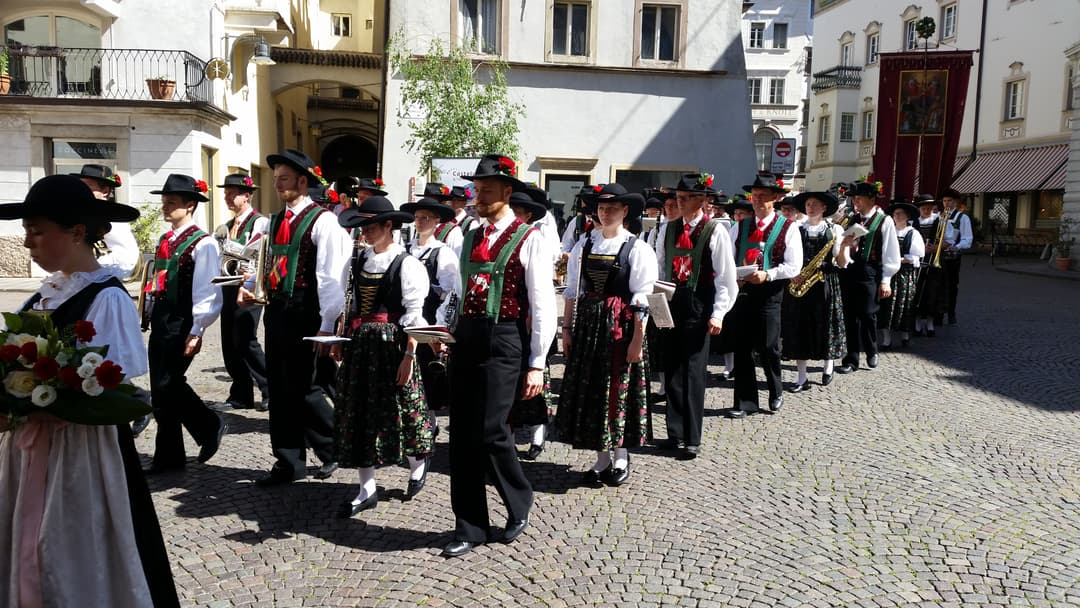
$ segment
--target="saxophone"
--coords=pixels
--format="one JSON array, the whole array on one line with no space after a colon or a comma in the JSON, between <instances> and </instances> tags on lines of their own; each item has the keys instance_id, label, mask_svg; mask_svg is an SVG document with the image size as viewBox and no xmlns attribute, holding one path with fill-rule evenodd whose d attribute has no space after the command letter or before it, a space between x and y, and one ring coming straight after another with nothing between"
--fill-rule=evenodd
<instances>
[{"instance_id":1,"label":"saxophone","mask_svg":"<svg viewBox=\"0 0 1080 608\"><path fill-rule=\"evenodd\" d=\"M798 276L802 280L798 284L789 281L788 292L793 297L800 298L806 295L812 287L823 280L824 276L821 268L826 258L831 251L836 238L834 234L825 245L803 268Z\"/></svg>"}]
</instances>

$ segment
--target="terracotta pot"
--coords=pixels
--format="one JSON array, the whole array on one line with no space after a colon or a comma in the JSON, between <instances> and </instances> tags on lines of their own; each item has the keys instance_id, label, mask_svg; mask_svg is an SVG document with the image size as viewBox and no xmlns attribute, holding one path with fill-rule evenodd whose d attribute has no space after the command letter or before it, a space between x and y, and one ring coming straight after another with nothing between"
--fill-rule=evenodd
<instances>
[{"instance_id":1,"label":"terracotta pot","mask_svg":"<svg viewBox=\"0 0 1080 608\"><path fill-rule=\"evenodd\" d=\"M153 79L147 79L146 82L148 86L150 94L153 99L161 99L168 100L172 99L175 89L175 80Z\"/></svg>"},{"instance_id":2,"label":"terracotta pot","mask_svg":"<svg viewBox=\"0 0 1080 608\"><path fill-rule=\"evenodd\" d=\"M11 76L4 74L6 75L0 75L0 95L6 95L9 93L11 81Z\"/></svg>"},{"instance_id":3,"label":"terracotta pot","mask_svg":"<svg viewBox=\"0 0 1080 608\"><path fill-rule=\"evenodd\" d=\"M1072 261L1072 257L1059 257L1055 259L1058 270L1067 271L1071 269Z\"/></svg>"}]
</instances>

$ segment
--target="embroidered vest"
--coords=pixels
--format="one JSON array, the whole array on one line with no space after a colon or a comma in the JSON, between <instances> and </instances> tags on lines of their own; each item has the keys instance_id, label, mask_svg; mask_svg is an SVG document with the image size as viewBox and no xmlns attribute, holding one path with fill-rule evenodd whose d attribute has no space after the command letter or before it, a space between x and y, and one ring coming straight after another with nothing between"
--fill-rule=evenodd
<instances>
[{"instance_id":1,"label":"embroidered vest","mask_svg":"<svg viewBox=\"0 0 1080 608\"><path fill-rule=\"evenodd\" d=\"M316 285L315 261L317 250L311 235L311 228L319 216L329 211L318 205L314 204L309 206L293 218L290 242L286 245L270 244L269 251L271 270L267 272L267 290L271 297L283 297L291 298L297 291L301 292ZM280 212L272 216L268 237L273 240L284 217L284 212ZM271 279L272 269L281 265L287 269L287 274L275 287Z\"/></svg>"},{"instance_id":2,"label":"embroidered vest","mask_svg":"<svg viewBox=\"0 0 1080 608\"><path fill-rule=\"evenodd\" d=\"M354 297L357 313L361 317L381 313L399 317L406 311L403 305L400 277L401 263L408 254L403 252L397 255L391 262L387 270L381 273L369 273L362 270L370 249L365 249L353 260Z\"/></svg>"},{"instance_id":3,"label":"embroidered vest","mask_svg":"<svg viewBox=\"0 0 1080 608\"><path fill-rule=\"evenodd\" d=\"M154 267L156 275L153 292L157 298L162 298L179 310L187 310L189 316L192 300L192 285L195 268L193 248L197 242L208 236L208 234L192 224L173 240L170 249L171 253L167 259L155 258ZM159 251L165 239L164 234L159 240L158 247Z\"/></svg>"},{"instance_id":4,"label":"embroidered vest","mask_svg":"<svg viewBox=\"0 0 1080 608\"><path fill-rule=\"evenodd\" d=\"M580 288L580 292L584 294L599 294L605 296L616 296L628 301L631 296L629 284L630 274L630 266L629 257L637 237L630 236L620 247L616 255L601 255L592 253L592 239L587 239L581 254L582 264Z\"/></svg>"},{"instance_id":5,"label":"embroidered vest","mask_svg":"<svg viewBox=\"0 0 1080 608\"><path fill-rule=\"evenodd\" d=\"M440 242L445 243L449 235L456 226L452 221L439 225L435 230L434 237Z\"/></svg>"},{"instance_id":6,"label":"embroidered vest","mask_svg":"<svg viewBox=\"0 0 1080 608\"><path fill-rule=\"evenodd\" d=\"M458 223L455 217L455 220L453 220L460 228L463 233L473 229L478 225L478 221L471 216L467 215Z\"/></svg>"},{"instance_id":7,"label":"embroidered vest","mask_svg":"<svg viewBox=\"0 0 1080 608\"><path fill-rule=\"evenodd\" d=\"M528 313L528 299L523 266L520 260L520 248L527 235L536 229L516 218L502 233L490 249L491 262L473 262L471 258L473 250L484 237L483 230L473 230L466 234L461 254L462 291L465 295L461 303L461 316L474 318L487 316L495 321L523 319Z\"/></svg>"},{"instance_id":8,"label":"embroidered vest","mask_svg":"<svg viewBox=\"0 0 1080 608\"><path fill-rule=\"evenodd\" d=\"M775 267L778 262L782 263L786 248L786 233L792 224L779 214L775 214L773 221L761 230L769 236L761 244L749 242L750 235L756 226L754 217L745 218L739 224L739 233L736 239L735 248L737 254L736 265L745 265L746 253L755 246L761 248L762 254L757 261L759 268L766 271Z\"/></svg>"},{"instance_id":9,"label":"embroidered vest","mask_svg":"<svg viewBox=\"0 0 1080 608\"><path fill-rule=\"evenodd\" d=\"M244 220L236 232L236 238L231 240L242 245L247 245L256 220L265 216L253 210ZM233 227L237 219L231 218L226 225L231 235Z\"/></svg>"},{"instance_id":10,"label":"embroidered vest","mask_svg":"<svg viewBox=\"0 0 1080 608\"><path fill-rule=\"evenodd\" d=\"M678 285L687 287L692 291L696 291L702 276L706 277L705 284L712 288L713 271L709 244L713 231L719 227L719 221L703 218L689 235L693 248L687 249L677 247L677 234L682 234L684 223L681 218L667 223L665 239L665 266L668 270L670 279ZM690 263L690 273L682 280L678 280L679 268L675 268L676 263L681 266Z\"/></svg>"},{"instance_id":11,"label":"embroidered vest","mask_svg":"<svg viewBox=\"0 0 1080 608\"><path fill-rule=\"evenodd\" d=\"M899 237L900 246L900 250L901 256L909 255L913 239L914 230L912 230L902 237Z\"/></svg>"}]
</instances>

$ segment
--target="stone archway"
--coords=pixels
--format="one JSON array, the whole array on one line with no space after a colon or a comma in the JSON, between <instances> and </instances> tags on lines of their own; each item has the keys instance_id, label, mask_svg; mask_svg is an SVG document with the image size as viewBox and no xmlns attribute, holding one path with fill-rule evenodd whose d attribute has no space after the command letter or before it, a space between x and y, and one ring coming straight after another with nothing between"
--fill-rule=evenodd
<instances>
[{"instance_id":1,"label":"stone archway","mask_svg":"<svg viewBox=\"0 0 1080 608\"><path fill-rule=\"evenodd\" d=\"M377 165L377 148L371 141L355 135L344 135L335 139L325 146L320 156L320 165L326 178L333 183L346 176L367 177L375 177Z\"/></svg>"}]
</instances>

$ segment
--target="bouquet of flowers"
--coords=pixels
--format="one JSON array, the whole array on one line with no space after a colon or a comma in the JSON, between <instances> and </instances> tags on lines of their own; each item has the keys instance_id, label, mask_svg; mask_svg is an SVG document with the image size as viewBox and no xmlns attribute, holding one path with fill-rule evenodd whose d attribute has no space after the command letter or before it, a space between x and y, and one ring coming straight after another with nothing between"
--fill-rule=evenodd
<instances>
[{"instance_id":1,"label":"bouquet of flowers","mask_svg":"<svg viewBox=\"0 0 1080 608\"><path fill-rule=\"evenodd\" d=\"M109 425L129 422L151 412L151 406L135 397L136 387L124 382L123 368L106 358L108 347L91 347L86 345L97 334L92 323L79 320L71 330L59 331L49 317L36 312L2 313L6 328L0 331L0 417L6 417L12 427L32 413L45 412L71 423L98 425Z\"/></svg>"}]
</instances>

